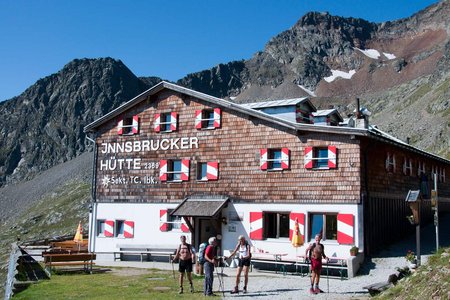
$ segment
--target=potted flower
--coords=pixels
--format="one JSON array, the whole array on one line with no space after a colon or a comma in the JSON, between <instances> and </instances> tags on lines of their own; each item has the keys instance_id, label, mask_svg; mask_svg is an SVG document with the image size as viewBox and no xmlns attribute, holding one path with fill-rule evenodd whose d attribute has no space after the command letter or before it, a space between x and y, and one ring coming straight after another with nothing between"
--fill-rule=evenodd
<instances>
[{"instance_id":1,"label":"potted flower","mask_svg":"<svg viewBox=\"0 0 450 300\"><path fill-rule=\"evenodd\" d=\"M350 255L352 256L356 256L358 254L359 248L354 245L354 247L353 245L350 249Z\"/></svg>"},{"instance_id":2,"label":"potted flower","mask_svg":"<svg viewBox=\"0 0 450 300\"><path fill-rule=\"evenodd\" d=\"M409 264L411 269L416 267L416 256L414 252L410 250L408 250L405 256L405 258Z\"/></svg>"}]
</instances>

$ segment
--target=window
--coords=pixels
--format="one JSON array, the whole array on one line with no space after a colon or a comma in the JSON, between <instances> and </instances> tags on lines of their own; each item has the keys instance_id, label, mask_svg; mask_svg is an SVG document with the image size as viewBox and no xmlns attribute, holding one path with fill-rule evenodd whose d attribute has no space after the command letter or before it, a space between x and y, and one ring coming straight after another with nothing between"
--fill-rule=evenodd
<instances>
[{"instance_id":1,"label":"window","mask_svg":"<svg viewBox=\"0 0 450 300\"><path fill-rule=\"evenodd\" d=\"M436 166L432 166L431 169L431 181L434 182L434 181L435 175L437 179L438 177L438 167Z\"/></svg>"},{"instance_id":2,"label":"window","mask_svg":"<svg viewBox=\"0 0 450 300\"><path fill-rule=\"evenodd\" d=\"M418 162L418 170L417 174L419 178L420 177L424 174L426 173L426 169L425 164L424 162Z\"/></svg>"},{"instance_id":3,"label":"window","mask_svg":"<svg viewBox=\"0 0 450 300\"><path fill-rule=\"evenodd\" d=\"M289 238L289 213L269 212L264 212L264 234L265 238Z\"/></svg>"},{"instance_id":4,"label":"window","mask_svg":"<svg viewBox=\"0 0 450 300\"><path fill-rule=\"evenodd\" d=\"M385 167L388 172L390 172L394 173L395 171L395 155L388 152L387 155L385 163Z\"/></svg>"},{"instance_id":5,"label":"window","mask_svg":"<svg viewBox=\"0 0 450 300\"><path fill-rule=\"evenodd\" d=\"M178 216L172 216L171 213L173 210L174 209L169 209L168 212L168 231L173 230L179 230L181 229L182 221L182 217Z\"/></svg>"},{"instance_id":6,"label":"window","mask_svg":"<svg viewBox=\"0 0 450 300\"><path fill-rule=\"evenodd\" d=\"M321 234L323 240L337 240L337 214L313 213L309 217L309 236L310 240L314 240L316 234Z\"/></svg>"},{"instance_id":7,"label":"window","mask_svg":"<svg viewBox=\"0 0 450 300\"><path fill-rule=\"evenodd\" d=\"M97 220L97 236L100 237L104 237L105 235L105 220Z\"/></svg>"},{"instance_id":8,"label":"window","mask_svg":"<svg viewBox=\"0 0 450 300\"><path fill-rule=\"evenodd\" d=\"M124 236L124 231L125 227L124 220L116 220L115 237L119 237L123 238Z\"/></svg>"},{"instance_id":9,"label":"window","mask_svg":"<svg viewBox=\"0 0 450 300\"><path fill-rule=\"evenodd\" d=\"M297 108L296 111L296 122L299 123L303 123L312 124L314 123L314 119L312 115L308 112Z\"/></svg>"},{"instance_id":10,"label":"window","mask_svg":"<svg viewBox=\"0 0 450 300\"><path fill-rule=\"evenodd\" d=\"M413 173L412 168L412 160L407 158L404 159L403 167L403 171L404 175L407 175L412 176Z\"/></svg>"},{"instance_id":11,"label":"window","mask_svg":"<svg viewBox=\"0 0 450 300\"><path fill-rule=\"evenodd\" d=\"M202 181L206 181L217 180L218 178L218 162L201 162L197 164L197 180Z\"/></svg>"},{"instance_id":12,"label":"window","mask_svg":"<svg viewBox=\"0 0 450 300\"><path fill-rule=\"evenodd\" d=\"M441 167L439 171L439 181L443 183L445 183L445 168Z\"/></svg>"},{"instance_id":13,"label":"window","mask_svg":"<svg viewBox=\"0 0 450 300\"><path fill-rule=\"evenodd\" d=\"M160 160L160 180L163 182L178 182L185 181L189 180L189 160Z\"/></svg>"},{"instance_id":14,"label":"window","mask_svg":"<svg viewBox=\"0 0 450 300\"><path fill-rule=\"evenodd\" d=\"M139 129L139 119L137 115L136 115L132 117L121 118L118 122L117 130L119 135L133 135L138 133Z\"/></svg>"},{"instance_id":15,"label":"window","mask_svg":"<svg viewBox=\"0 0 450 300\"><path fill-rule=\"evenodd\" d=\"M261 170L282 170L289 169L290 152L288 148L283 148L279 149L260 149L260 166Z\"/></svg>"},{"instance_id":16,"label":"window","mask_svg":"<svg viewBox=\"0 0 450 300\"><path fill-rule=\"evenodd\" d=\"M337 148L334 146L329 146L325 147L305 147L305 156L304 167L307 169L333 169L337 167Z\"/></svg>"},{"instance_id":17,"label":"window","mask_svg":"<svg viewBox=\"0 0 450 300\"><path fill-rule=\"evenodd\" d=\"M175 112L171 112L169 113L155 114L154 128L155 132L172 132L177 130L177 124L178 114Z\"/></svg>"},{"instance_id":18,"label":"window","mask_svg":"<svg viewBox=\"0 0 450 300\"><path fill-rule=\"evenodd\" d=\"M221 124L221 109L219 108L214 108L216 109L211 109L197 110L195 113L195 127L198 129L211 129L220 128Z\"/></svg>"}]
</instances>

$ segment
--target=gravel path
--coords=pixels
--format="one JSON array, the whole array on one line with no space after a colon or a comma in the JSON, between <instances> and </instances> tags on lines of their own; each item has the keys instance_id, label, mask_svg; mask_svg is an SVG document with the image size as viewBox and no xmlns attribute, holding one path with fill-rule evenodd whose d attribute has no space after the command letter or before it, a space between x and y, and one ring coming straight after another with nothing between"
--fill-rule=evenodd
<instances>
[{"instance_id":1,"label":"gravel path","mask_svg":"<svg viewBox=\"0 0 450 300\"><path fill-rule=\"evenodd\" d=\"M309 294L310 282L309 276L289 275L285 276L271 272L263 272L254 269L249 275L248 293L235 295L229 294L234 286L236 269L224 268L222 277L222 270L215 271L214 290L218 296L222 296L219 278L223 278L224 298L253 299L268 299L273 300L280 299L369 299L369 294L363 287L370 284L380 282L386 282L389 275L394 273L397 267L405 267L406 263L404 256L408 249L415 250L415 235L413 234L386 249L376 256L366 261L360 270L359 275L350 279L341 280L335 277L327 279L326 275L321 277L320 287L325 293L314 295ZM422 264L425 264L429 256L435 249L435 229L434 225L428 225L421 230ZM127 266L141 268L155 268L171 270L171 265L167 263L149 262L97 262L97 265L114 266ZM450 246L450 214L440 217L440 246Z\"/></svg>"}]
</instances>

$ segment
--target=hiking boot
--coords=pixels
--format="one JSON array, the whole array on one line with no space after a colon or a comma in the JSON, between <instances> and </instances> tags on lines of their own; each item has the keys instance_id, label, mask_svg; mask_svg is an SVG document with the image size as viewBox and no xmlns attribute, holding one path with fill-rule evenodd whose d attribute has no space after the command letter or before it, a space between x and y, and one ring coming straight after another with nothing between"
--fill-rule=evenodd
<instances>
[{"instance_id":1,"label":"hiking boot","mask_svg":"<svg viewBox=\"0 0 450 300\"><path fill-rule=\"evenodd\" d=\"M190 292L193 293L194 293L194 287L192 283L190 285Z\"/></svg>"},{"instance_id":2,"label":"hiking boot","mask_svg":"<svg viewBox=\"0 0 450 300\"><path fill-rule=\"evenodd\" d=\"M247 292L247 286L244 286L243 291L244 294L248 293Z\"/></svg>"},{"instance_id":3,"label":"hiking boot","mask_svg":"<svg viewBox=\"0 0 450 300\"><path fill-rule=\"evenodd\" d=\"M315 288L314 291L315 294L319 294L321 291L319 288Z\"/></svg>"},{"instance_id":4,"label":"hiking boot","mask_svg":"<svg viewBox=\"0 0 450 300\"><path fill-rule=\"evenodd\" d=\"M183 294L183 288L181 286L180 289L178 293L181 294Z\"/></svg>"},{"instance_id":5,"label":"hiking boot","mask_svg":"<svg viewBox=\"0 0 450 300\"><path fill-rule=\"evenodd\" d=\"M315 289L311 287L310 290L311 295L312 294L316 294L315 291Z\"/></svg>"},{"instance_id":6,"label":"hiking boot","mask_svg":"<svg viewBox=\"0 0 450 300\"><path fill-rule=\"evenodd\" d=\"M234 290L231 291L231 294L238 294L239 292L237 285L234 289Z\"/></svg>"}]
</instances>

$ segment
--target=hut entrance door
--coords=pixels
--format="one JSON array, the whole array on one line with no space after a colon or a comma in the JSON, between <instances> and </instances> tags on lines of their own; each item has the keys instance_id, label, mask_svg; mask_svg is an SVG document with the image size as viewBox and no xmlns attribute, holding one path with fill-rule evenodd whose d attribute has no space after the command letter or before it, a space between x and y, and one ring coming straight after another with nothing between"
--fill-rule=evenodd
<instances>
[{"instance_id":1,"label":"hut entrance door","mask_svg":"<svg viewBox=\"0 0 450 300\"><path fill-rule=\"evenodd\" d=\"M197 250L200 243L207 242L210 237L216 237L216 239L219 235L221 238L221 225L217 219L211 218L200 218L198 219L199 225L199 238L197 248ZM221 242L218 238L217 243L218 241L218 246L220 246Z\"/></svg>"}]
</instances>

